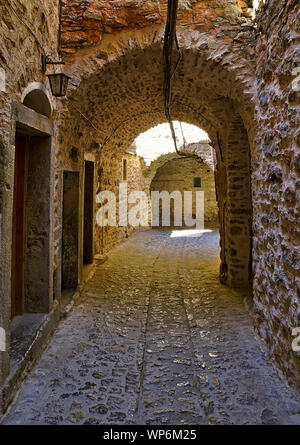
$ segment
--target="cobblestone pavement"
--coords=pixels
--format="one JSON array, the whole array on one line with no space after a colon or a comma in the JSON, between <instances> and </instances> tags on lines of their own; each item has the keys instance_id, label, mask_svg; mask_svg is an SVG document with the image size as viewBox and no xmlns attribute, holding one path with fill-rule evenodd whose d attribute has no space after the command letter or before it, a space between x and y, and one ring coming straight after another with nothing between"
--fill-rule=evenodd
<instances>
[{"instance_id":1,"label":"cobblestone pavement","mask_svg":"<svg viewBox=\"0 0 300 445\"><path fill-rule=\"evenodd\" d=\"M97 267L94 277L85 286L81 299L67 318L62 321L38 364L23 385L16 400L4 420L5 424L285 424L300 423L300 403L279 379L272 366L266 361L253 333L250 318L244 306L242 295L221 285L218 280L218 233L214 231L191 237L181 236L185 233L155 230L139 232L111 252L106 263Z\"/></svg>"}]
</instances>

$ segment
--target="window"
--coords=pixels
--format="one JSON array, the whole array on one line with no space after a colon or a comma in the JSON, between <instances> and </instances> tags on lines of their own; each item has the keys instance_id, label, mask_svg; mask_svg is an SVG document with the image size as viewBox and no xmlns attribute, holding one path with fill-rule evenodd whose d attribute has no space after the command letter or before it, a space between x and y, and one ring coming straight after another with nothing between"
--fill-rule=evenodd
<instances>
[{"instance_id":1,"label":"window","mask_svg":"<svg viewBox=\"0 0 300 445\"><path fill-rule=\"evenodd\" d=\"M127 181L127 159L123 159L122 175L122 179L125 181Z\"/></svg>"},{"instance_id":2,"label":"window","mask_svg":"<svg viewBox=\"0 0 300 445\"><path fill-rule=\"evenodd\" d=\"M201 188L201 177L194 177L194 187Z\"/></svg>"}]
</instances>

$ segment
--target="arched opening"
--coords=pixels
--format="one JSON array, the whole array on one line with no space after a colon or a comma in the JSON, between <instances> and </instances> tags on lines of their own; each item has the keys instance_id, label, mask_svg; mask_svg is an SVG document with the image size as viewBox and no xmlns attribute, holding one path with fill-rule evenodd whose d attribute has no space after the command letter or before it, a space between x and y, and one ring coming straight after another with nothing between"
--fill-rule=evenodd
<instances>
[{"instance_id":1,"label":"arched opening","mask_svg":"<svg viewBox=\"0 0 300 445\"><path fill-rule=\"evenodd\" d=\"M136 140L137 154L143 157L147 167L143 170L143 188L149 196L150 204L155 206L151 210L150 227L163 227L168 221L170 226L187 227L196 227L196 218L200 219L200 211L204 211L203 220L206 226L211 225L217 228L218 222L218 209L216 200L215 179L214 173L215 167L215 156L207 133L195 126L180 122L173 122L178 147L182 155L176 153L170 130L169 123L161 124L138 136ZM203 210L199 206L199 198L203 192ZM167 212L164 225L162 211L164 207ZM153 217L157 212L157 221L153 223ZM156 209L156 201L159 197L159 208ZM175 207L178 213L176 219L174 213ZM181 201L178 203L176 197Z\"/></svg>"},{"instance_id":2,"label":"arched opening","mask_svg":"<svg viewBox=\"0 0 300 445\"><path fill-rule=\"evenodd\" d=\"M36 82L29 85L23 93L22 103L27 107L46 117L50 117L52 112L51 102L48 96L48 93L44 85Z\"/></svg>"},{"instance_id":3,"label":"arched opening","mask_svg":"<svg viewBox=\"0 0 300 445\"><path fill-rule=\"evenodd\" d=\"M251 265L251 243L250 148L252 141L253 120L252 116L253 110L249 97L249 91L237 73L227 67L226 56L216 57L216 48L210 48L211 42L200 52L197 45L184 48L184 33L181 37L182 60L173 79L172 102L172 118L202 128L209 136L214 153L214 172L208 173L215 178L220 230L221 257L220 276L222 282L232 287L249 286ZM119 183L123 180L122 175L124 154L138 136L147 130L166 121L163 110L163 70L161 41L142 41L138 39L133 46L120 49L108 60L104 57L98 58L97 51L86 53L81 63L85 63L85 74L70 91L69 103L61 129L62 151L73 145L81 152L94 153L96 161L96 192L107 189L119 196ZM108 250L119 240L128 236L132 232L126 227L105 227L100 230L95 226L95 250L98 254L103 248L102 241L106 240L104 250ZM134 186L143 188L143 180L137 179ZM193 178L201 178L200 174L195 174ZM79 72L77 64L75 77ZM72 75L72 66L68 74Z\"/></svg>"}]
</instances>

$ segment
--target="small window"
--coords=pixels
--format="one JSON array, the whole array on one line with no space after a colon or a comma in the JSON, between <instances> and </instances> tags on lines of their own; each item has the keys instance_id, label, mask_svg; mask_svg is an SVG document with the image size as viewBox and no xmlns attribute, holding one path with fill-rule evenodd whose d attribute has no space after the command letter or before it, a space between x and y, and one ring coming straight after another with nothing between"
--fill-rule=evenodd
<instances>
[{"instance_id":1,"label":"small window","mask_svg":"<svg viewBox=\"0 0 300 445\"><path fill-rule=\"evenodd\" d=\"M127 181L127 159L123 159L122 177L123 180L126 181Z\"/></svg>"},{"instance_id":2,"label":"small window","mask_svg":"<svg viewBox=\"0 0 300 445\"><path fill-rule=\"evenodd\" d=\"M201 177L194 177L194 187L199 188L201 188Z\"/></svg>"}]
</instances>

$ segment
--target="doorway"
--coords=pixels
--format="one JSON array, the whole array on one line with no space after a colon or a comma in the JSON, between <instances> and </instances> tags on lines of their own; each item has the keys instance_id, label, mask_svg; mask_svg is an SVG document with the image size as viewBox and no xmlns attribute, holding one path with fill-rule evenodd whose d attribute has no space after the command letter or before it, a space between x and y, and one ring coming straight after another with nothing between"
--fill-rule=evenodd
<instances>
[{"instance_id":1,"label":"doorway","mask_svg":"<svg viewBox=\"0 0 300 445\"><path fill-rule=\"evenodd\" d=\"M51 165L51 137L43 136L38 136L36 132L21 126L17 128L15 143L15 159L12 228L11 291L11 318L26 313L48 313L52 304L50 296L52 292L52 288L50 252L51 222L50 214L51 208L51 179L50 175Z\"/></svg>"},{"instance_id":2,"label":"doorway","mask_svg":"<svg viewBox=\"0 0 300 445\"><path fill-rule=\"evenodd\" d=\"M62 291L74 289L78 286L78 274L79 230L79 172L68 171L64 171L63 176L63 217L62 240Z\"/></svg>"},{"instance_id":3,"label":"doorway","mask_svg":"<svg viewBox=\"0 0 300 445\"><path fill-rule=\"evenodd\" d=\"M90 161L85 161L85 174L84 197L84 211L83 244L83 264L92 264L94 257L94 162Z\"/></svg>"}]
</instances>

